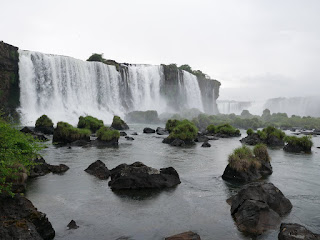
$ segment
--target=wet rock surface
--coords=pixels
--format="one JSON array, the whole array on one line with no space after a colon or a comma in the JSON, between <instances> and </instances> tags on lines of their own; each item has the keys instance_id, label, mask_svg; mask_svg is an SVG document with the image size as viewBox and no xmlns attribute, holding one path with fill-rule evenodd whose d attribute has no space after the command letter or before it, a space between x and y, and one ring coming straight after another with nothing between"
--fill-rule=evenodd
<instances>
[{"instance_id":1,"label":"wet rock surface","mask_svg":"<svg viewBox=\"0 0 320 240\"><path fill-rule=\"evenodd\" d=\"M86 171L86 172L97 177L102 180L108 179L110 175L110 171L109 170L106 166L101 160L98 160L91 164L90 164L88 168L84 170Z\"/></svg>"},{"instance_id":2,"label":"wet rock surface","mask_svg":"<svg viewBox=\"0 0 320 240\"><path fill-rule=\"evenodd\" d=\"M165 240L201 240L200 236L198 234L191 231L187 231L189 232L186 232L175 235L168 237L165 238Z\"/></svg>"},{"instance_id":3,"label":"wet rock surface","mask_svg":"<svg viewBox=\"0 0 320 240\"><path fill-rule=\"evenodd\" d=\"M295 240L299 239L312 240L320 240L320 234L316 234L312 232L303 226L299 224L291 223L282 223L280 227L280 231L278 235L278 239L281 240Z\"/></svg>"},{"instance_id":4,"label":"wet rock surface","mask_svg":"<svg viewBox=\"0 0 320 240\"><path fill-rule=\"evenodd\" d=\"M147 133L148 134L153 133L157 132L155 131L157 130L147 127L143 129L143 133Z\"/></svg>"},{"instance_id":5,"label":"wet rock surface","mask_svg":"<svg viewBox=\"0 0 320 240\"><path fill-rule=\"evenodd\" d=\"M267 230L276 228L280 222L282 217L291 211L292 207L290 200L285 197L280 190L271 183L251 183L240 190L235 196L231 197L228 201L231 205L231 213L235 221L237 226L240 231L256 235L260 234Z\"/></svg>"},{"instance_id":6,"label":"wet rock surface","mask_svg":"<svg viewBox=\"0 0 320 240\"><path fill-rule=\"evenodd\" d=\"M51 224L48 219L44 213L38 211L28 199L17 194L14 198L0 194L0 239L9 240L13 239L26 240L52 240L55 236L55 232Z\"/></svg>"},{"instance_id":7,"label":"wet rock surface","mask_svg":"<svg viewBox=\"0 0 320 240\"><path fill-rule=\"evenodd\" d=\"M29 177L32 178L43 176L51 172L56 174L60 174L66 172L69 168L69 167L63 164L57 165L51 165L47 163L46 162L41 156L39 156L33 160L36 164L30 171Z\"/></svg>"},{"instance_id":8,"label":"wet rock surface","mask_svg":"<svg viewBox=\"0 0 320 240\"><path fill-rule=\"evenodd\" d=\"M108 183L112 190L131 189L157 189L168 188L173 187L180 183L180 179L178 174L175 169L171 167L165 168L158 170L147 166L140 162L136 162L130 165L122 164L111 170L111 181Z\"/></svg>"}]
</instances>

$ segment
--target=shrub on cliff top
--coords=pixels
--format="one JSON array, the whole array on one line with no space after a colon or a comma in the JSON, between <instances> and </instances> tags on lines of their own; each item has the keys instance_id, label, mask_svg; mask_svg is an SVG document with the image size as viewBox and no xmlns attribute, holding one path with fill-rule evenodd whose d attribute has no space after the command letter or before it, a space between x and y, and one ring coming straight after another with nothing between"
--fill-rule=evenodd
<instances>
[{"instance_id":1,"label":"shrub on cliff top","mask_svg":"<svg viewBox=\"0 0 320 240\"><path fill-rule=\"evenodd\" d=\"M95 132L104 125L103 121L98 119L91 116L88 116L84 117L80 116L79 119L79 121L77 127L80 128L90 129L93 133Z\"/></svg>"},{"instance_id":2,"label":"shrub on cliff top","mask_svg":"<svg viewBox=\"0 0 320 240\"><path fill-rule=\"evenodd\" d=\"M0 193L7 193L13 195L12 190L12 182L9 180L15 180L17 177L17 173L21 172L22 168L29 170L34 164L31 160L36 157L39 151L43 146L34 140L32 136L26 135L14 128L0 118Z\"/></svg>"},{"instance_id":3,"label":"shrub on cliff top","mask_svg":"<svg viewBox=\"0 0 320 240\"><path fill-rule=\"evenodd\" d=\"M51 127L51 128L53 127L53 123L51 119L46 115L43 115L37 119L35 125L36 128L45 127Z\"/></svg>"},{"instance_id":4,"label":"shrub on cliff top","mask_svg":"<svg viewBox=\"0 0 320 240\"><path fill-rule=\"evenodd\" d=\"M119 131L115 130L112 130L108 127L104 127L106 126L102 127L96 133L99 140L104 141L118 140L120 136L120 135Z\"/></svg>"}]
</instances>

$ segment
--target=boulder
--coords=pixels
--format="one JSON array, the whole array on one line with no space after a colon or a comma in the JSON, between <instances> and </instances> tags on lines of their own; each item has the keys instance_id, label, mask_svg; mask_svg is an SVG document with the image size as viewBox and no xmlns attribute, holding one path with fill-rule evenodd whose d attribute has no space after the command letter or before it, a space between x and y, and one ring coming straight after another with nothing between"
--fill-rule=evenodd
<instances>
[{"instance_id":1,"label":"boulder","mask_svg":"<svg viewBox=\"0 0 320 240\"><path fill-rule=\"evenodd\" d=\"M24 128L20 130L21 132L32 135L32 137L36 140L43 141L47 141L49 140L44 134L33 131L32 129L28 127L24 127Z\"/></svg>"},{"instance_id":2,"label":"boulder","mask_svg":"<svg viewBox=\"0 0 320 240\"><path fill-rule=\"evenodd\" d=\"M171 167L165 168L158 170L147 166L140 162L136 162L130 165L122 164L111 170L111 181L108 183L112 190L131 189L157 189L168 188L173 187L181 183L179 176L175 169Z\"/></svg>"},{"instance_id":3,"label":"boulder","mask_svg":"<svg viewBox=\"0 0 320 240\"><path fill-rule=\"evenodd\" d=\"M156 133L159 135L169 135L169 132L164 128L159 127L156 129Z\"/></svg>"},{"instance_id":4,"label":"boulder","mask_svg":"<svg viewBox=\"0 0 320 240\"><path fill-rule=\"evenodd\" d=\"M67 226L69 230L71 229L75 229L79 228L79 227L74 220L71 220L69 224Z\"/></svg>"},{"instance_id":5,"label":"boulder","mask_svg":"<svg viewBox=\"0 0 320 240\"><path fill-rule=\"evenodd\" d=\"M208 142L209 140L210 139L206 136L202 135L198 135L197 138L196 137L194 141L197 142Z\"/></svg>"},{"instance_id":6,"label":"boulder","mask_svg":"<svg viewBox=\"0 0 320 240\"><path fill-rule=\"evenodd\" d=\"M211 144L207 142L205 142L200 146L203 147L211 147Z\"/></svg>"},{"instance_id":7,"label":"boulder","mask_svg":"<svg viewBox=\"0 0 320 240\"><path fill-rule=\"evenodd\" d=\"M303 226L298 224L292 223L282 223L280 227L280 231L278 235L278 239L281 240L295 240L299 239L312 240L320 240L320 234L316 234L312 232Z\"/></svg>"},{"instance_id":8,"label":"boulder","mask_svg":"<svg viewBox=\"0 0 320 240\"><path fill-rule=\"evenodd\" d=\"M228 164L222 176L222 179L229 181L242 182L248 182L260 179L267 176L272 174L273 170L272 169L271 163L268 161L260 161L261 165L260 169L253 166L252 165L249 169L241 171L233 168Z\"/></svg>"},{"instance_id":9,"label":"boulder","mask_svg":"<svg viewBox=\"0 0 320 240\"><path fill-rule=\"evenodd\" d=\"M186 232L175 235L168 237L165 238L165 240L201 240L200 236L196 233L189 231L187 232Z\"/></svg>"},{"instance_id":10,"label":"boulder","mask_svg":"<svg viewBox=\"0 0 320 240\"><path fill-rule=\"evenodd\" d=\"M28 199L18 194L13 197L0 194L0 239L9 239L30 240L52 240L55 236L55 232L51 224L48 219L44 213L38 211Z\"/></svg>"},{"instance_id":11,"label":"boulder","mask_svg":"<svg viewBox=\"0 0 320 240\"><path fill-rule=\"evenodd\" d=\"M283 140L278 138L275 136L269 136L267 140L267 143L265 143L269 146L276 147L280 146L284 146L284 142Z\"/></svg>"},{"instance_id":12,"label":"boulder","mask_svg":"<svg viewBox=\"0 0 320 240\"><path fill-rule=\"evenodd\" d=\"M108 179L110 175L110 171L109 170L106 166L101 160L98 160L93 163L86 169L84 170L88 173L97 177L102 180Z\"/></svg>"},{"instance_id":13,"label":"boulder","mask_svg":"<svg viewBox=\"0 0 320 240\"><path fill-rule=\"evenodd\" d=\"M32 178L43 176L51 172L53 173L57 173L59 174L65 172L69 169L69 167L63 164L57 165L51 165L47 163L46 162L41 156L36 157L38 158L33 159L33 161L36 165L31 168L30 170L29 177Z\"/></svg>"},{"instance_id":14,"label":"boulder","mask_svg":"<svg viewBox=\"0 0 320 240\"><path fill-rule=\"evenodd\" d=\"M305 152L305 148L302 146L298 145L286 144L283 149L283 150L287 152L291 152L296 153Z\"/></svg>"},{"instance_id":15,"label":"boulder","mask_svg":"<svg viewBox=\"0 0 320 240\"><path fill-rule=\"evenodd\" d=\"M157 132L153 129L148 127L147 127L143 129L143 133L147 133L148 134Z\"/></svg>"},{"instance_id":16,"label":"boulder","mask_svg":"<svg viewBox=\"0 0 320 240\"><path fill-rule=\"evenodd\" d=\"M219 138L214 136L206 136L208 140L219 140Z\"/></svg>"},{"instance_id":17,"label":"boulder","mask_svg":"<svg viewBox=\"0 0 320 240\"><path fill-rule=\"evenodd\" d=\"M171 146L184 147L186 145L184 141L179 139L174 139L170 144Z\"/></svg>"},{"instance_id":18,"label":"boulder","mask_svg":"<svg viewBox=\"0 0 320 240\"><path fill-rule=\"evenodd\" d=\"M138 133L136 132L134 132L130 135L138 135Z\"/></svg>"},{"instance_id":19,"label":"boulder","mask_svg":"<svg viewBox=\"0 0 320 240\"><path fill-rule=\"evenodd\" d=\"M129 126L118 116L114 116L113 121L111 125L112 128L118 130L125 130L129 129Z\"/></svg>"},{"instance_id":20,"label":"boulder","mask_svg":"<svg viewBox=\"0 0 320 240\"><path fill-rule=\"evenodd\" d=\"M260 183L253 183L249 184L240 190L235 196L231 197L228 201L231 205L231 213L235 220L237 226L240 231L256 235L260 235L267 230L276 228L280 222L281 218L291 211L292 207L291 203L282 193L282 192L271 183Z\"/></svg>"},{"instance_id":21,"label":"boulder","mask_svg":"<svg viewBox=\"0 0 320 240\"><path fill-rule=\"evenodd\" d=\"M128 140L133 141L135 139L132 137L128 136L124 137Z\"/></svg>"},{"instance_id":22,"label":"boulder","mask_svg":"<svg viewBox=\"0 0 320 240\"><path fill-rule=\"evenodd\" d=\"M127 133L123 131L120 131L120 136L127 136Z\"/></svg>"},{"instance_id":23,"label":"boulder","mask_svg":"<svg viewBox=\"0 0 320 240\"><path fill-rule=\"evenodd\" d=\"M263 141L262 141L257 133L252 133L254 134L249 135L246 137L241 139L240 142L248 145L253 145L251 146L263 143Z\"/></svg>"}]
</instances>

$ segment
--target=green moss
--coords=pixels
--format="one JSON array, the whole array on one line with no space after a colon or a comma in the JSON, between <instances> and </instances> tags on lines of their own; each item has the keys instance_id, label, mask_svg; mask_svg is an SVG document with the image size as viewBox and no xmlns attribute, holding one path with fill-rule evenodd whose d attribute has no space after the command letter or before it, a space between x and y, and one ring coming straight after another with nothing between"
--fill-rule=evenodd
<instances>
[{"instance_id":1,"label":"green moss","mask_svg":"<svg viewBox=\"0 0 320 240\"><path fill-rule=\"evenodd\" d=\"M191 122L187 120L182 120L184 121L179 121L177 125L172 130L169 136L169 138L178 139L188 142L193 141L197 136L198 130L196 126Z\"/></svg>"},{"instance_id":2,"label":"green moss","mask_svg":"<svg viewBox=\"0 0 320 240\"><path fill-rule=\"evenodd\" d=\"M37 119L36 122L35 126L36 128L41 127L53 127L53 123L51 119L46 115L43 115Z\"/></svg>"},{"instance_id":3,"label":"green moss","mask_svg":"<svg viewBox=\"0 0 320 240\"><path fill-rule=\"evenodd\" d=\"M254 132L250 127L246 132L248 136L252 135Z\"/></svg>"},{"instance_id":4,"label":"green moss","mask_svg":"<svg viewBox=\"0 0 320 240\"><path fill-rule=\"evenodd\" d=\"M181 121L176 119L170 119L166 122L166 126L165 127L168 132L171 133L172 131Z\"/></svg>"},{"instance_id":5,"label":"green moss","mask_svg":"<svg viewBox=\"0 0 320 240\"><path fill-rule=\"evenodd\" d=\"M118 130L122 130L129 129L128 125L118 116L114 116L113 121L111 125L111 127Z\"/></svg>"},{"instance_id":6,"label":"green moss","mask_svg":"<svg viewBox=\"0 0 320 240\"><path fill-rule=\"evenodd\" d=\"M88 129L82 129L76 128L69 124L65 122L58 122L57 127L54 132L53 138L53 142L56 143L69 143L77 140L84 139L89 139L90 137L91 131Z\"/></svg>"},{"instance_id":7,"label":"green moss","mask_svg":"<svg viewBox=\"0 0 320 240\"><path fill-rule=\"evenodd\" d=\"M288 143L289 145L296 146L303 148L303 150L307 152L311 151L311 147L313 146L313 143L311 139L313 137L309 136L298 137L294 136L286 136L284 139L284 141Z\"/></svg>"},{"instance_id":8,"label":"green moss","mask_svg":"<svg viewBox=\"0 0 320 240\"><path fill-rule=\"evenodd\" d=\"M120 135L119 131L115 130L111 130L110 128L103 126L105 127L101 127L97 132L98 133L96 133L99 140L105 141L118 140L120 136Z\"/></svg>"},{"instance_id":9,"label":"green moss","mask_svg":"<svg viewBox=\"0 0 320 240\"><path fill-rule=\"evenodd\" d=\"M249 147L245 146L241 146L243 147L237 148L235 149L231 155L229 155L228 161L231 168L232 168L238 171L247 171L252 167L258 169L262 166L261 165L260 161L256 158L255 157L252 151Z\"/></svg>"},{"instance_id":10,"label":"green moss","mask_svg":"<svg viewBox=\"0 0 320 240\"><path fill-rule=\"evenodd\" d=\"M85 117L81 116L80 115L79 120L77 127L80 128L90 129L93 133L95 132L104 125L103 121L98 119L91 116L87 116Z\"/></svg>"},{"instance_id":11,"label":"green moss","mask_svg":"<svg viewBox=\"0 0 320 240\"><path fill-rule=\"evenodd\" d=\"M217 131L217 127L214 125L212 124L207 127L207 131L211 134L215 134Z\"/></svg>"},{"instance_id":12,"label":"green moss","mask_svg":"<svg viewBox=\"0 0 320 240\"><path fill-rule=\"evenodd\" d=\"M216 133L218 133L230 135L238 135L240 134L240 130L233 127L229 124L228 123L226 124L222 124L217 126L216 129Z\"/></svg>"}]
</instances>

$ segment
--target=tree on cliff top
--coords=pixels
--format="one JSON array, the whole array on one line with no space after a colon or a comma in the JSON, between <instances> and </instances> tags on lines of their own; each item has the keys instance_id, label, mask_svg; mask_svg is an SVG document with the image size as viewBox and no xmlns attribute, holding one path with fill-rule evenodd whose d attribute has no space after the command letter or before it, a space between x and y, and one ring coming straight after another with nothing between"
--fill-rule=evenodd
<instances>
[{"instance_id":1,"label":"tree on cliff top","mask_svg":"<svg viewBox=\"0 0 320 240\"><path fill-rule=\"evenodd\" d=\"M86 60L88 61L92 61L103 62L107 60L103 58L103 53L99 54L98 53L94 53Z\"/></svg>"}]
</instances>

